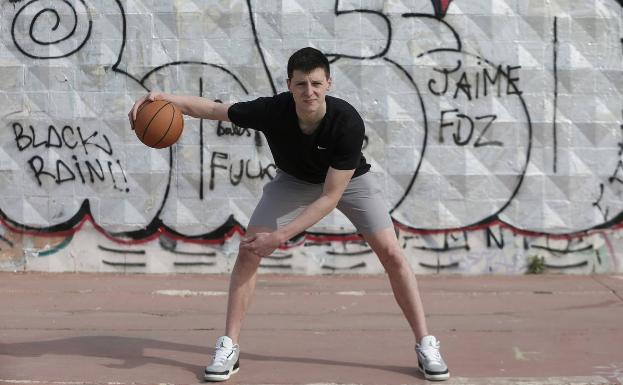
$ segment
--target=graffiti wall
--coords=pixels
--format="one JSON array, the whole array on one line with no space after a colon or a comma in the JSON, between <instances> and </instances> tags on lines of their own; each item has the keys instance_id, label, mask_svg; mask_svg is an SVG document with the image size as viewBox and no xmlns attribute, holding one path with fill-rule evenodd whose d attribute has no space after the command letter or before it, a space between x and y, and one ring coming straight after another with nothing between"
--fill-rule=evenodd
<instances>
[{"instance_id":1,"label":"graffiti wall","mask_svg":"<svg viewBox=\"0 0 623 385\"><path fill-rule=\"evenodd\" d=\"M183 136L173 147L156 151L141 144L128 125L127 114L135 99L150 90L195 95L230 103L286 91L286 62L291 53L305 45L321 49L332 61L333 95L347 100L359 110L367 126L363 151L385 195L401 244L416 273L522 274L536 266L547 271L575 274L623 272L623 29L622 0L504 1L455 0L285 1L1 0L0 13L0 270L79 271L147 273L220 273L232 270L238 243L264 185L277 171L263 135L228 123L186 118ZM262 261L261 271L309 274L382 272L381 264L342 214L336 211Z\"/></svg>"}]
</instances>

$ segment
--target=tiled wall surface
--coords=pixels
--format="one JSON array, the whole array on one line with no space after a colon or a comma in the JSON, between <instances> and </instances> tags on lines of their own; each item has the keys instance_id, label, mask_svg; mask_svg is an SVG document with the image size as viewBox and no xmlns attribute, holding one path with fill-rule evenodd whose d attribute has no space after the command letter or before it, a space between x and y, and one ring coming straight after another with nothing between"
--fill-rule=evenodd
<instances>
[{"instance_id":1,"label":"tiled wall surface","mask_svg":"<svg viewBox=\"0 0 623 385\"><path fill-rule=\"evenodd\" d=\"M276 175L269 149L261 134L225 123L187 118L181 140L169 149L155 150L142 145L128 126L127 114L135 99L150 90L202 96L230 103L286 91L286 60L296 49L309 45L320 49L332 60L333 96L344 98L359 110L367 126L363 152L385 194L404 252L417 273L521 274L539 264L548 271L575 274L622 272L623 166L623 5L620 0L468 0L233 1L2 0L0 12L0 270L177 273L222 273L232 270L238 240L267 181ZM364 274L383 272L380 263L344 217L336 211L264 261L260 271L305 274L347 273Z\"/></svg>"}]
</instances>

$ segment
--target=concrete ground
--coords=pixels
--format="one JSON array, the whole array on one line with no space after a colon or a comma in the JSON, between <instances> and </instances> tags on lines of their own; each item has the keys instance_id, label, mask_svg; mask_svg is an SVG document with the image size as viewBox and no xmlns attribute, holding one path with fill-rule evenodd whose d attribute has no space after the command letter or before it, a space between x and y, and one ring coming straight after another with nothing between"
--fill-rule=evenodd
<instances>
[{"instance_id":1,"label":"concrete ground","mask_svg":"<svg viewBox=\"0 0 623 385\"><path fill-rule=\"evenodd\" d=\"M194 275L167 276L86 274L0 273L0 384L189 384L202 382L202 372L209 359L214 341L223 332L228 276ZM623 383L623 276L533 276L424 276L418 277L431 330L442 342L442 352L453 376L446 384L616 384ZM261 275L258 290L242 331L241 370L228 383L232 384L427 384L416 368L414 340L392 296L385 276L293 276Z\"/></svg>"}]
</instances>

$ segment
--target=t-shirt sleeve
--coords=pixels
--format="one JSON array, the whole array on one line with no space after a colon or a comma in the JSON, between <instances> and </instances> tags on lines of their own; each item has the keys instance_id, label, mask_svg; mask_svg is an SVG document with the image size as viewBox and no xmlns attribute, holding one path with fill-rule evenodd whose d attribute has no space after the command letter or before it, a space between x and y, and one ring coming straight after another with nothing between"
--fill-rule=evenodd
<instances>
[{"instance_id":1,"label":"t-shirt sleeve","mask_svg":"<svg viewBox=\"0 0 623 385\"><path fill-rule=\"evenodd\" d=\"M228 110L228 116L231 122L240 127L245 128L250 128L262 131L267 125L270 114L270 107L274 98L268 97L261 97L254 100L235 103L230 106Z\"/></svg>"},{"instance_id":2,"label":"t-shirt sleeve","mask_svg":"<svg viewBox=\"0 0 623 385\"><path fill-rule=\"evenodd\" d=\"M330 163L331 167L340 170L350 170L355 169L360 165L361 157L361 153L365 135L365 129L364 122L358 114L354 114L344 122L343 127L337 138L337 139Z\"/></svg>"}]
</instances>

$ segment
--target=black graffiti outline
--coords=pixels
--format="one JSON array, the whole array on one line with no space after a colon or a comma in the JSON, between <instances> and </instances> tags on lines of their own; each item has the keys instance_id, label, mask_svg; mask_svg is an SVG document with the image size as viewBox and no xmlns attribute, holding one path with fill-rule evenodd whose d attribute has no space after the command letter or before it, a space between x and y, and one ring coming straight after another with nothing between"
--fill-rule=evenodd
<instances>
[{"instance_id":1,"label":"black graffiti outline","mask_svg":"<svg viewBox=\"0 0 623 385\"><path fill-rule=\"evenodd\" d=\"M149 79L149 77L161 70L171 66L194 65L200 65L215 68L228 74L242 90L247 95L249 95L249 91L240 78L226 67L212 63L201 61L174 61L156 67L145 74L139 81L143 84ZM201 170L199 185L199 199L204 201L205 195L205 183L203 171L205 167L205 161L203 153L203 139L204 135L203 124L204 119L199 119L200 128L199 132L200 140L200 156L199 154L200 172ZM203 96L203 77L199 77L199 96ZM257 135L259 135L259 131L256 131L256 144L257 142ZM163 208L166 203L166 199L163 199ZM169 167L172 168L172 162Z\"/></svg>"},{"instance_id":2,"label":"black graffiti outline","mask_svg":"<svg viewBox=\"0 0 623 385\"><path fill-rule=\"evenodd\" d=\"M125 75L134 80L149 92L144 83L150 75L161 69L171 65L195 64L212 66L226 72L232 76L245 91L246 89L237 77L224 67L209 63L198 61L180 61L164 64L150 71L139 79L119 68L125 46L126 34L126 23L125 12L119 0L115 0L121 10L123 38L117 62L112 66L112 70ZM160 228L164 226L167 230L171 230L161 222L160 216L169 195L172 173L173 155L171 149L169 155L169 173L166 187L162 202L151 223L141 230L115 233L111 234L113 236L137 239L142 236L147 237L152 235ZM406 197L419 171L428 139L426 115L422 98L414 80L402 66L389 58L383 57L384 60L396 66L409 80L416 88L421 104L426 126L421 156L408 189L399 201L400 204ZM462 47L461 39L455 29L447 23L434 15L418 13L404 13L402 17L421 17L434 19L443 24L451 30L456 39L457 47L453 48L434 49L421 54L419 56L434 52L449 51L460 52ZM387 16L377 11L362 9L343 11L339 11L339 0L336 0L334 9L335 15L357 12L375 14L382 17L386 21L388 28L388 33L391 37L391 24ZM256 44L262 58L264 57L259 36L255 27L250 0L247 0L250 20L252 25ZM332 56L332 61L336 61L341 58L370 59L381 57L377 55L357 57L357 56L337 54L328 54ZM264 58L262 62L267 73L271 87L275 85ZM391 43L391 38L388 38L388 42L382 54L387 52ZM398 204L389 211L393 211L400 205ZM231 222L232 216L225 223ZM80 207L90 207L84 204ZM490 217L496 217L497 212ZM39 231L46 231L46 229L39 229ZM236 225L241 225L235 220ZM172 234L178 234L174 230ZM353 234L344 234L348 236Z\"/></svg>"},{"instance_id":3,"label":"black graffiti outline","mask_svg":"<svg viewBox=\"0 0 623 385\"><path fill-rule=\"evenodd\" d=\"M78 228L86 218L90 219L96 229L108 237L118 240L124 239L135 240L140 240L148 238L161 231L165 231L175 237L195 241L209 241L222 240L234 228L244 228L231 214L221 226L208 233L190 236L179 233L162 222L161 215L169 196L173 171L173 151L172 147L169 151L169 170L165 188L160 206L149 223L144 228L132 231L110 232L101 227L93 218L89 200L84 198L76 213L65 222L48 226L37 227L23 224L9 217L0 208L0 219L16 230L24 232L37 234L62 233ZM229 74L248 95L247 89L237 76L223 66L200 61L178 61L161 65L149 71L140 79L124 70L119 68L125 48L127 33L126 13L120 0L114 0L120 10L122 30L121 44L116 62L111 67L112 71L123 75L133 80L149 93L149 88L145 86L145 81L157 71L172 65L181 65L190 64L211 66ZM88 42L87 38L83 43L69 54L77 52ZM32 0L21 8L22 10L32 3L41 0ZM89 18L89 38L92 24ZM25 54L36 59L46 59ZM80 0L87 10L84 0ZM15 24L16 16L12 22Z\"/></svg>"},{"instance_id":4,"label":"black graffiti outline","mask_svg":"<svg viewBox=\"0 0 623 385\"><path fill-rule=\"evenodd\" d=\"M450 30L454 37L457 44L457 48L438 48L430 50L420 53L417 57L419 58L425 55L441 51L447 51L462 52L462 41L458 33L449 23L442 19L437 18L433 15L422 13L405 13L401 17L408 18L425 18L432 19L440 23L445 26Z\"/></svg>"},{"instance_id":5,"label":"black graffiti outline","mask_svg":"<svg viewBox=\"0 0 623 385\"><path fill-rule=\"evenodd\" d=\"M151 223L141 230L130 232L112 233L112 235L138 239L145 238L154 234L160 229L164 229L177 236L187 239L216 239L226 233L232 227L241 225L231 216L219 229L215 230L215 234L221 234L214 238L206 234L198 236L189 237L176 232L164 225L160 219L161 212L168 197L172 171L172 154L170 151L169 158L170 171L162 205L154 217ZM85 216L90 215L88 200L84 200L79 211L71 218L62 224L41 228L26 226L11 220L0 210L0 218L20 229L41 232L53 232L71 229L78 225ZM117 62L111 67L113 71L120 73L135 81L148 91L143 82L131 74L119 68L126 42L126 17L120 0L115 0L121 10L121 14L123 25L123 37ZM462 48L460 38L454 29L444 20L440 20L437 6L435 15L407 13L402 17L410 17L415 16L436 18L442 23L448 26L453 32L457 38L457 48L453 49L446 48L436 49L420 54L421 56L427 53L442 51L450 51L461 52ZM254 23L250 0L247 0L256 45L261 55L263 64L269 81L274 92L274 82L266 64L259 38ZM594 227L596 229L606 227L623 219L623 212L610 221ZM484 224L505 209L512 199L495 214L479 223ZM398 63L392 62L406 74L408 74ZM525 173L525 168L519 178L523 180ZM22 0L9 0L15 4ZM332 60L338 60L340 55L336 55ZM616 1L623 7L623 0ZM433 0L433 5L437 4L440 0ZM383 57L388 62L392 63L391 59ZM524 100L520 97L521 102L526 108ZM208 64L210 63L197 62L194 64ZM367 13L379 13L374 10ZM585 232L586 230L573 232L576 233ZM530 139L532 129L530 125ZM336 9L339 1L336 0ZM232 226L226 229L223 226ZM32 0L29 4L38 0ZM513 197L517 194L515 190Z\"/></svg>"},{"instance_id":6,"label":"black graffiti outline","mask_svg":"<svg viewBox=\"0 0 623 385\"><path fill-rule=\"evenodd\" d=\"M127 254L142 255L146 255L146 250L142 249L141 250L131 249L122 249L116 248L100 245L98 243L97 248L100 250L117 254Z\"/></svg>"},{"instance_id":7,"label":"black graffiti outline","mask_svg":"<svg viewBox=\"0 0 623 385\"><path fill-rule=\"evenodd\" d=\"M451 246L450 247L449 238L456 242L460 239L456 236L455 236L453 232L449 232L443 233L444 239L443 246L439 247L427 246L421 246L415 245L411 247L414 249L428 251L440 252L444 252L458 250L463 250L470 251L469 240L467 230L461 231L463 238L463 244L459 244Z\"/></svg>"},{"instance_id":8,"label":"black graffiti outline","mask_svg":"<svg viewBox=\"0 0 623 385\"><path fill-rule=\"evenodd\" d=\"M528 129L528 142L525 163L520 173L518 173L518 180L515 187L507 201L495 212L479 221L459 227L462 229L477 226L489 224L496 220L499 220L498 215L508 207L517 194L523 182L527 168L530 162L532 146L533 131L531 118L525 101L515 83L509 81L507 84L511 86L513 90L513 94L517 96L527 119ZM403 196L398 202L390 211L391 214L397 209L408 196L417 176L420 165L419 163L413 177L407 187ZM495 68L494 63L478 55L463 51L457 51L464 55L473 57L486 63ZM454 49L435 49L427 52L458 52ZM500 71L503 77L509 80L508 76L504 71ZM412 228L412 230L426 230L422 229ZM402 225L411 229L410 226L403 224ZM427 141L424 141L424 146L427 146ZM450 231L459 229L446 229ZM399 222L394 217L394 222ZM422 155L425 153L423 148Z\"/></svg>"},{"instance_id":9,"label":"black graffiti outline","mask_svg":"<svg viewBox=\"0 0 623 385\"><path fill-rule=\"evenodd\" d=\"M554 247L537 245L532 244L530 247L535 249L544 250L549 252L553 254L565 254L578 253L590 250L593 250L593 245L587 245L580 248L574 249L569 248L571 242L567 242L567 247L563 249L555 248Z\"/></svg>"},{"instance_id":10,"label":"black graffiti outline","mask_svg":"<svg viewBox=\"0 0 623 385\"><path fill-rule=\"evenodd\" d=\"M389 212L391 214L398 208L407 197L414 183L422 165L428 143L429 132L428 119L424 102L418 87L410 73L403 67L389 58L385 57L384 60L394 65L404 74L415 89L419 100L423 115L424 130L424 136L422 142L422 148L420 153L420 157L417 164L412 177L407 186L403 195Z\"/></svg>"},{"instance_id":11,"label":"black graffiti outline","mask_svg":"<svg viewBox=\"0 0 623 385\"><path fill-rule=\"evenodd\" d=\"M87 33L82 43L72 51L58 56L36 56L25 51L19 44L15 36L15 28L17 20L20 14L30 5L41 0L32 0L25 4L15 15L12 21L11 34L15 46L23 55L36 59L56 59L68 57L79 51L89 40L91 34L93 21L90 11L84 0L79 0L87 11L88 19L89 20ZM30 25L29 32L30 38L36 43L42 45L49 45L56 44L69 38L75 31L77 27L77 15L73 6L68 0L61 0L71 8L74 13L75 24L71 32L63 38L52 42L43 42L36 39L33 35L33 30L35 22L40 15L45 12L53 12L56 16L57 23L51 30L55 30L58 26L60 22L60 17L54 8L46 8L38 12L34 17Z\"/></svg>"},{"instance_id":12,"label":"black graffiti outline","mask_svg":"<svg viewBox=\"0 0 623 385\"><path fill-rule=\"evenodd\" d=\"M617 183L623 184L623 176L618 176L620 170L622 174L623 172L623 160L619 159L619 160L615 169L612 175L608 178L608 182L611 184L615 183L613 182L619 182Z\"/></svg>"},{"instance_id":13,"label":"black graffiti outline","mask_svg":"<svg viewBox=\"0 0 623 385\"><path fill-rule=\"evenodd\" d=\"M425 268L431 269L435 269L438 274L441 270L443 270L459 268L461 263L457 261L446 264L442 264L441 265L439 256L437 256L437 264L434 265L423 262L419 262L419 265Z\"/></svg>"},{"instance_id":14,"label":"black graffiti outline","mask_svg":"<svg viewBox=\"0 0 623 385\"><path fill-rule=\"evenodd\" d=\"M259 52L261 60L269 82L273 95L277 95L277 90L275 86L274 80L270 71L267 64L263 50L260 43L259 36L255 23L253 12L253 9L251 4L251 0L246 1L249 13L249 17L252 30L254 37L254 42Z\"/></svg>"},{"instance_id":15,"label":"black graffiti outline","mask_svg":"<svg viewBox=\"0 0 623 385\"><path fill-rule=\"evenodd\" d=\"M11 247L14 247L14 243L12 241L5 237L1 234L0 235L0 241L2 241L6 243Z\"/></svg>"},{"instance_id":16,"label":"black graffiti outline","mask_svg":"<svg viewBox=\"0 0 623 385\"><path fill-rule=\"evenodd\" d=\"M123 261L125 262L121 262L109 261L104 259L103 258L102 263L109 266L118 267L123 267L125 272L125 268L130 267L146 267L146 262L129 262Z\"/></svg>"},{"instance_id":17,"label":"black graffiti outline","mask_svg":"<svg viewBox=\"0 0 623 385\"><path fill-rule=\"evenodd\" d=\"M334 6L334 13L336 16L336 20L340 18L338 16L356 13L376 15L382 18L386 24L388 33L387 34L386 44L380 53L367 56L360 56L332 53L325 53L326 56L332 58L344 58L362 60L369 60L384 57L390 49L392 34L391 22L387 16L381 12L373 10L367 9L340 10L340 0L336 0Z\"/></svg>"},{"instance_id":18,"label":"black graffiti outline","mask_svg":"<svg viewBox=\"0 0 623 385\"><path fill-rule=\"evenodd\" d=\"M363 268L367 266L366 262L362 262L352 265L344 267L339 267L331 265L325 264L321 265L321 269L330 270L334 272L336 271L347 270L354 270Z\"/></svg>"},{"instance_id":19,"label":"black graffiti outline","mask_svg":"<svg viewBox=\"0 0 623 385\"><path fill-rule=\"evenodd\" d=\"M491 248L492 246L491 240L493 239L493 243L494 242L498 249L503 249L505 244L503 229L502 227L498 227L499 231L499 239L495 236L493 232L491 227L487 227L485 230L487 248Z\"/></svg>"},{"instance_id":20,"label":"black graffiti outline","mask_svg":"<svg viewBox=\"0 0 623 385\"><path fill-rule=\"evenodd\" d=\"M217 253L215 251L203 252L197 252L185 251L177 250L177 240L169 238L165 236L162 236L158 238L159 244L162 249L170 252L173 254L186 256L199 257L216 257Z\"/></svg>"},{"instance_id":21,"label":"black graffiti outline","mask_svg":"<svg viewBox=\"0 0 623 385\"><path fill-rule=\"evenodd\" d=\"M203 266L215 266L216 262L209 261L209 262L192 261L188 262L181 262L177 261L173 263L174 267L178 267Z\"/></svg>"},{"instance_id":22,"label":"black graffiti outline","mask_svg":"<svg viewBox=\"0 0 623 385\"><path fill-rule=\"evenodd\" d=\"M488 140L490 141L481 142L481 140L485 134L490 128L493 123L497 118L497 115L493 114L486 114L488 115L476 116L475 119L478 120L488 118L492 119L486 123L485 128L481 132L474 144L474 147L493 146L503 146L503 143L500 141Z\"/></svg>"},{"instance_id":23,"label":"black graffiti outline","mask_svg":"<svg viewBox=\"0 0 623 385\"><path fill-rule=\"evenodd\" d=\"M599 188L600 186L600 194L598 198L595 202L592 203L593 206L597 208L602 215L604 221L608 221L609 207L606 207L605 212L604 211L600 204L602 199L603 199L604 193L604 184L600 182Z\"/></svg>"},{"instance_id":24,"label":"black graffiti outline","mask_svg":"<svg viewBox=\"0 0 623 385\"><path fill-rule=\"evenodd\" d=\"M199 119L199 129L200 127L199 133L200 143L199 147L200 151L200 171L199 192L199 196L200 200L204 200L204 150L203 152L204 144L204 119ZM203 98L203 77L199 77L199 96Z\"/></svg>"},{"instance_id":25,"label":"black graffiti outline","mask_svg":"<svg viewBox=\"0 0 623 385\"><path fill-rule=\"evenodd\" d=\"M558 75L558 50L559 46L558 35L558 17L555 15L553 25L553 73L554 77L553 104L553 119L552 123L553 143L553 172L557 174L558 148L558 142L557 133L558 129L557 124L558 89L559 82Z\"/></svg>"}]
</instances>

